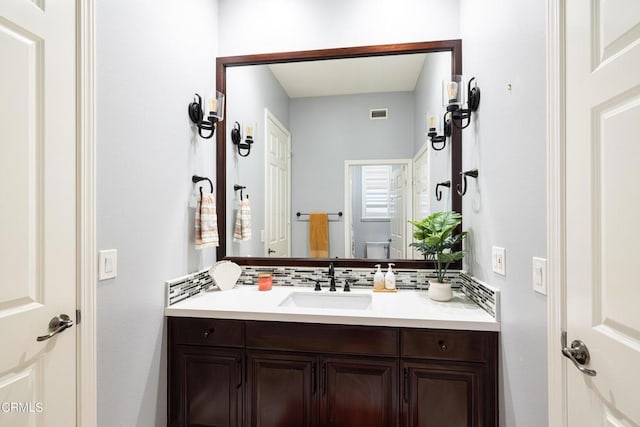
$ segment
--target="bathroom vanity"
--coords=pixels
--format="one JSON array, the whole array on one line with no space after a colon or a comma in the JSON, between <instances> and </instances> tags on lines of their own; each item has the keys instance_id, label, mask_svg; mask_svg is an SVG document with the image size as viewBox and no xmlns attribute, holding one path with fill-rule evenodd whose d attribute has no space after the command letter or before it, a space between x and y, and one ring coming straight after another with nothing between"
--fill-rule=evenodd
<instances>
[{"instance_id":1,"label":"bathroom vanity","mask_svg":"<svg viewBox=\"0 0 640 427\"><path fill-rule=\"evenodd\" d=\"M371 305L366 309L301 307L284 304L291 292L314 295L313 290L284 287L267 292L258 292L255 287L243 286L227 292L207 292L167 308L169 345L168 425L173 426L398 426L497 426L497 372L499 323L460 293L449 303L431 302L422 291L401 291L396 294L374 294L370 291L357 290L354 295L370 295ZM337 293L336 298L351 297Z\"/></svg>"}]
</instances>

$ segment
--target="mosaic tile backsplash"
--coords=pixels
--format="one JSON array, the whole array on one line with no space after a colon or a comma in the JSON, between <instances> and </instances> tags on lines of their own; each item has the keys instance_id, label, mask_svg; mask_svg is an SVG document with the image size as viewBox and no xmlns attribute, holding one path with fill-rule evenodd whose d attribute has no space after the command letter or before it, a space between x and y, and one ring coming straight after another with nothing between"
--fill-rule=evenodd
<instances>
[{"instance_id":1,"label":"mosaic tile backsplash","mask_svg":"<svg viewBox=\"0 0 640 427\"><path fill-rule=\"evenodd\" d=\"M258 273L272 273L273 285L286 286L315 286L315 281L320 280L322 287L329 287L328 267L281 267L243 266L243 271L237 283L245 285L256 285ZM428 289L428 279L436 277L434 271L419 269L394 269L397 289ZM344 285L345 280L349 279L353 288L369 288L373 286L373 280L375 272L374 268L341 268L335 267L335 274L336 285L340 287ZM446 277L452 281L460 274L456 271L449 273ZM384 274L387 268L382 268ZM459 287L457 283L453 285Z\"/></svg>"},{"instance_id":2,"label":"mosaic tile backsplash","mask_svg":"<svg viewBox=\"0 0 640 427\"><path fill-rule=\"evenodd\" d=\"M201 271L194 273L175 279L165 282L167 295L166 296L166 301L168 306L172 305L178 302L198 294L214 285L213 280L208 273L209 269L206 269Z\"/></svg>"},{"instance_id":3,"label":"mosaic tile backsplash","mask_svg":"<svg viewBox=\"0 0 640 427\"><path fill-rule=\"evenodd\" d=\"M272 273L273 286L315 286L315 281L319 279L324 289L330 285L326 267L242 266L242 273L238 281L238 285L248 285L253 286L257 284L257 277L259 273ZM499 294L498 290L464 273L457 271L451 271L445 277L453 282L453 289L459 289L491 315L498 320ZM215 285L208 273L208 269L166 282L167 288L167 304L171 305L200 293ZM428 289L428 280L436 277L434 270L420 269L394 269L396 280L396 288L401 289L413 289L424 290ZM335 268L335 277L337 286L342 287L346 279L350 279L351 287L364 289L372 287L375 270L370 268Z\"/></svg>"},{"instance_id":4,"label":"mosaic tile backsplash","mask_svg":"<svg viewBox=\"0 0 640 427\"><path fill-rule=\"evenodd\" d=\"M460 273L456 280L461 286L462 291L472 300L480 306L493 317L498 321L500 321L499 310L499 291L495 288L491 287L485 283L480 281L475 278L464 273Z\"/></svg>"}]
</instances>

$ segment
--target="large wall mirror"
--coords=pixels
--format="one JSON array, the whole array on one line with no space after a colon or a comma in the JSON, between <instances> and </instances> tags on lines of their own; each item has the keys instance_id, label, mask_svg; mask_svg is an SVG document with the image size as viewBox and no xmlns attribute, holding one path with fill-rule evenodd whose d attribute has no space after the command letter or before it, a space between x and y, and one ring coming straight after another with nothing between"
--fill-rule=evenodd
<instances>
[{"instance_id":1,"label":"large wall mirror","mask_svg":"<svg viewBox=\"0 0 640 427\"><path fill-rule=\"evenodd\" d=\"M379 261L393 262L400 268L425 267L424 260L409 247L412 240L412 228L408 221L421 219L432 212L452 209L461 212L461 200L454 188L460 181L461 159L461 134L456 128L443 151L432 150L427 134L427 114L442 117L444 109L443 83L462 73L461 40L442 41L225 57L217 58L217 88L226 95L226 119L217 126L217 171L216 184L220 241L216 258L229 258L240 264L328 265L329 259L339 266L369 266ZM328 212L329 253L325 259L310 258L309 214L313 212ZM241 200L251 205L251 238L233 235ZM243 144L252 133L251 150L239 150L233 140L233 129L239 129ZM451 187L441 187L440 197L436 197L436 184L450 180Z\"/></svg>"}]
</instances>

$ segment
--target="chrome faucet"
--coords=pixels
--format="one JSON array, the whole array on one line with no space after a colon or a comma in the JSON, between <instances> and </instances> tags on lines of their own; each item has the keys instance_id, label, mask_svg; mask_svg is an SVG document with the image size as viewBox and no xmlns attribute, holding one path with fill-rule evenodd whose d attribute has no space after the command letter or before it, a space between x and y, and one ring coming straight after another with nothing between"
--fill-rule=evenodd
<instances>
[{"instance_id":1,"label":"chrome faucet","mask_svg":"<svg viewBox=\"0 0 640 427\"><path fill-rule=\"evenodd\" d=\"M329 291L331 292L335 292L336 290L335 275L335 271L333 263L330 263L329 268L328 275L330 279L330 284Z\"/></svg>"}]
</instances>

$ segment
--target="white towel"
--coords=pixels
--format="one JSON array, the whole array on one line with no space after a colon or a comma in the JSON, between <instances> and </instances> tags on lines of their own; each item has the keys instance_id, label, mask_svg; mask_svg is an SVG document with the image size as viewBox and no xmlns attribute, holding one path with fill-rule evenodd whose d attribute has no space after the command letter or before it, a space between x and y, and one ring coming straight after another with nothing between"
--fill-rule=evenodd
<instances>
[{"instance_id":1,"label":"white towel","mask_svg":"<svg viewBox=\"0 0 640 427\"><path fill-rule=\"evenodd\" d=\"M195 243L196 249L200 249L212 246L219 246L219 239L217 225L217 216L214 196L210 193L201 193L196 210L195 217Z\"/></svg>"},{"instance_id":2,"label":"white towel","mask_svg":"<svg viewBox=\"0 0 640 427\"><path fill-rule=\"evenodd\" d=\"M234 230L234 241L246 241L250 240L252 236L251 227L251 213L249 200L247 199L240 202L240 206L237 212L236 220Z\"/></svg>"}]
</instances>

